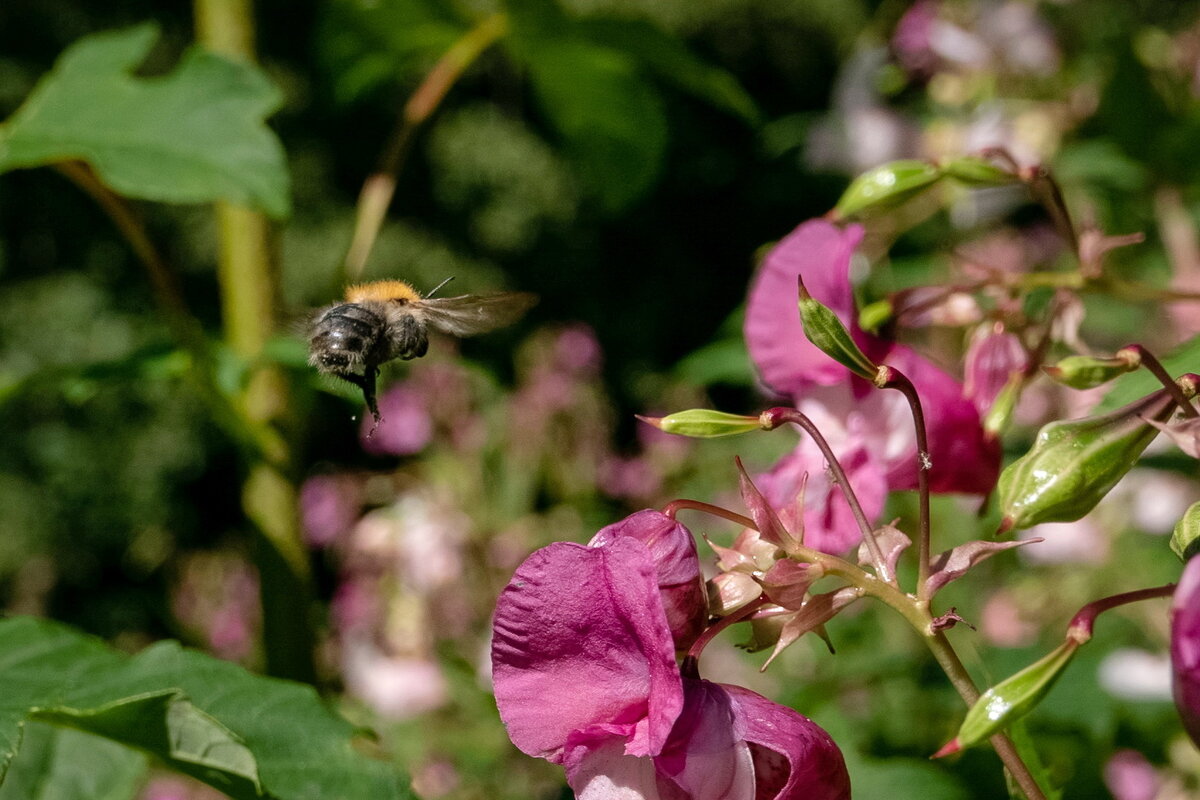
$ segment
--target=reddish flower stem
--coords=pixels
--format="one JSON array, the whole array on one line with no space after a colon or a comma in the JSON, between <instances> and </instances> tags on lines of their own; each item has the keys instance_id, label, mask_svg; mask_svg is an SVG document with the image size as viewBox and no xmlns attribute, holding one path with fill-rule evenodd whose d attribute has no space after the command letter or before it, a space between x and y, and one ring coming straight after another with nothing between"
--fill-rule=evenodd
<instances>
[{"instance_id":1,"label":"reddish flower stem","mask_svg":"<svg viewBox=\"0 0 1200 800\"><path fill-rule=\"evenodd\" d=\"M757 526L753 519L721 507L700 501L687 499L676 499L663 507L662 513L674 520L680 510L696 510L731 521L741 526L757 530Z\"/></svg>"},{"instance_id":2,"label":"reddish flower stem","mask_svg":"<svg viewBox=\"0 0 1200 800\"><path fill-rule=\"evenodd\" d=\"M1095 621L1099 614L1119 606L1148 599L1173 596L1177 584L1173 584L1128 592L1096 600L1082 607L1073 617L1068 627L1067 638L1075 640L1081 644L1087 642L1091 638Z\"/></svg>"},{"instance_id":3,"label":"reddish flower stem","mask_svg":"<svg viewBox=\"0 0 1200 800\"><path fill-rule=\"evenodd\" d=\"M1133 344L1122 349L1135 351L1140 359L1142 365L1158 379L1170 394L1186 417L1193 418L1200 416L1200 412L1192 405L1184 391L1169 374L1158 359L1144 347L1138 344Z\"/></svg>"},{"instance_id":4,"label":"reddish flower stem","mask_svg":"<svg viewBox=\"0 0 1200 800\"><path fill-rule=\"evenodd\" d=\"M912 411L918 452L917 459L917 469L919 508L917 597L922 600L927 599L927 581L930 571L930 544L931 534L929 477L930 465L926 425L920 398L911 380L893 367L887 366L882 388L896 389L904 395Z\"/></svg>"},{"instance_id":5,"label":"reddish flower stem","mask_svg":"<svg viewBox=\"0 0 1200 800\"><path fill-rule=\"evenodd\" d=\"M722 618L707 628L703 632L690 647L680 666L680 671L683 676L696 679L700 677L698 665L699 658L703 650L711 640L727 628L750 617L769 601L764 597L760 597L734 613Z\"/></svg>"},{"instance_id":6,"label":"reddish flower stem","mask_svg":"<svg viewBox=\"0 0 1200 800\"><path fill-rule=\"evenodd\" d=\"M889 583L895 583L875 536L874 532L848 479L845 472L825 438L813 422L804 414L795 408L775 407L763 413L762 418L766 429L773 429L784 423L792 423L802 428L811 437L821 451L835 480L848 503L862 534L879 578Z\"/></svg>"}]
</instances>

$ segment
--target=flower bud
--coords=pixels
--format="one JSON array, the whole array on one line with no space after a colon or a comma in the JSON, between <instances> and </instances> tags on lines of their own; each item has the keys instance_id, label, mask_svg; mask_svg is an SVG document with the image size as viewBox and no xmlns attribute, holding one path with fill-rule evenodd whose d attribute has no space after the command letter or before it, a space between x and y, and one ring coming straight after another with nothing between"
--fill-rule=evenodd
<instances>
[{"instance_id":1,"label":"flower bud","mask_svg":"<svg viewBox=\"0 0 1200 800\"><path fill-rule=\"evenodd\" d=\"M1158 432L1147 420L1163 421L1175 408L1174 400L1166 390L1162 390L1108 414L1071 421L1053 421L1041 429L1031 450L1003 470L998 483L999 506L1004 516L1003 529L1024 528L1043 522L1061 522L1078 520L1092 509L1130 469Z\"/></svg>"},{"instance_id":2,"label":"flower bud","mask_svg":"<svg viewBox=\"0 0 1200 800\"><path fill-rule=\"evenodd\" d=\"M940 757L977 744L1024 716L1044 698L1073 657L1080 644L1075 639L1070 638L1051 653L985 692L968 711L955 738L933 756Z\"/></svg>"},{"instance_id":3,"label":"flower bud","mask_svg":"<svg viewBox=\"0 0 1200 800\"><path fill-rule=\"evenodd\" d=\"M735 435L762 429L762 425L758 417L751 417L706 409L689 409L658 418L637 415L637 418L667 433L697 438L714 438Z\"/></svg>"},{"instance_id":4,"label":"flower bud","mask_svg":"<svg viewBox=\"0 0 1200 800\"><path fill-rule=\"evenodd\" d=\"M1086 356L1071 356L1063 359L1055 365L1041 368L1049 377L1057 382L1076 389L1086 389L1099 386L1139 367L1141 362L1140 356L1135 349L1125 348L1109 359Z\"/></svg>"},{"instance_id":5,"label":"flower bud","mask_svg":"<svg viewBox=\"0 0 1200 800\"><path fill-rule=\"evenodd\" d=\"M806 289L801 277L799 283L799 312L806 338L821 351L860 377L873 381L880 370L862 351L854 341L849 331L833 311L812 297Z\"/></svg>"},{"instance_id":6,"label":"flower bud","mask_svg":"<svg viewBox=\"0 0 1200 800\"><path fill-rule=\"evenodd\" d=\"M842 195L834 209L835 218L840 219L870 211L884 210L898 206L929 188L943 176L942 170L927 162L916 160L900 160L887 163L867 171L855 179Z\"/></svg>"},{"instance_id":7,"label":"flower bud","mask_svg":"<svg viewBox=\"0 0 1200 800\"><path fill-rule=\"evenodd\" d=\"M708 610L711 615L719 617L727 616L741 609L761 596L763 591L762 586L749 574L742 572L727 572L716 575L708 581Z\"/></svg>"},{"instance_id":8,"label":"flower bud","mask_svg":"<svg viewBox=\"0 0 1200 800\"><path fill-rule=\"evenodd\" d=\"M1184 561L1188 561L1200 552L1200 501L1189 507L1175 527L1170 542L1171 549Z\"/></svg>"},{"instance_id":9,"label":"flower bud","mask_svg":"<svg viewBox=\"0 0 1200 800\"><path fill-rule=\"evenodd\" d=\"M941 162L941 168L946 175L969 185L982 187L991 186L1000 186L1013 183L1018 180L1018 176L996 165L990 161L976 156L963 156Z\"/></svg>"}]
</instances>

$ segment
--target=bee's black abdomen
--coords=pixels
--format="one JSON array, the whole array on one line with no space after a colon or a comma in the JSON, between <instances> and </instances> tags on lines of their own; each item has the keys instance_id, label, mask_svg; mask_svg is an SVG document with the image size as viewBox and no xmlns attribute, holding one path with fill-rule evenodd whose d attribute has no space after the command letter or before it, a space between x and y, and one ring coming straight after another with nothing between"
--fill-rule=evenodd
<instances>
[{"instance_id":1,"label":"bee's black abdomen","mask_svg":"<svg viewBox=\"0 0 1200 800\"><path fill-rule=\"evenodd\" d=\"M379 315L360 304L348 303L330 308L321 315L314 325L310 341L311 360L317 367L336 372L348 369L359 363L372 363L376 358L374 351L377 347L381 332L385 326L385 320Z\"/></svg>"}]
</instances>

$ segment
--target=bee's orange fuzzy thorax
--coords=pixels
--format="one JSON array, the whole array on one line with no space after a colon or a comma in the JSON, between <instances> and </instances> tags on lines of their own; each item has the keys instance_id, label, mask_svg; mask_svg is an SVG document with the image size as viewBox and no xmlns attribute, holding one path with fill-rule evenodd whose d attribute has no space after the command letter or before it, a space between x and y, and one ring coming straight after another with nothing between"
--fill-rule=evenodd
<instances>
[{"instance_id":1,"label":"bee's orange fuzzy thorax","mask_svg":"<svg viewBox=\"0 0 1200 800\"><path fill-rule=\"evenodd\" d=\"M346 288L345 297L347 302L356 303L370 300L383 301L405 300L410 301L420 300L421 296L411 285L406 282L398 280L383 280L369 283L350 286Z\"/></svg>"}]
</instances>

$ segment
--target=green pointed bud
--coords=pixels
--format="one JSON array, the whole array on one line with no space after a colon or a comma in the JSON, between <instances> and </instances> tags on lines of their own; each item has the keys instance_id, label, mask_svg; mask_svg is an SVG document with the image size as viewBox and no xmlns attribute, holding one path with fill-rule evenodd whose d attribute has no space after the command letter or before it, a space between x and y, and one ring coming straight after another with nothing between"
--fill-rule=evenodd
<instances>
[{"instance_id":1,"label":"green pointed bud","mask_svg":"<svg viewBox=\"0 0 1200 800\"><path fill-rule=\"evenodd\" d=\"M1179 522L1174 529L1170 543L1171 549L1185 562L1200 553L1200 501L1188 508Z\"/></svg>"},{"instance_id":2,"label":"green pointed bud","mask_svg":"<svg viewBox=\"0 0 1200 800\"><path fill-rule=\"evenodd\" d=\"M1041 368L1049 377L1057 382L1076 389L1087 389L1101 385L1138 368L1141 363L1141 356L1135 348L1124 348L1111 358L1101 358L1085 356L1071 356L1063 359L1055 365Z\"/></svg>"},{"instance_id":3,"label":"green pointed bud","mask_svg":"<svg viewBox=\"0 0 1200 800\"><path fill-rule=\"evenodd\" d=\"M752 417L705 409L689 409L658 418L635 415L641 420L667 433L697 438L713 438L736 435L762 429L762 424L759 417Z\"/></svg>"},{"instance_id":4,"label":"green pointed bud","mask_svg":"<svg viewBox=\"0 0 1200 800\"><path fill-rule=\"evenodd\" d=\"M1066 641L1051 653L985 692L968 711L956 737L958 749L964 749L985 740L1027 714L1045 697L1071 660L1080 644L1073 638Z\"/></svg>"},{"instance_id":5,"label":"green pointed bud","mask_svg":"<svg viewBox=\"0 0 1200 800\"><path fill-rule=\"evenodd\" d=\"M890 209L898 206L929 188L943 176L942 170L926 161L912 160L900 160L891 162L869 170L855 179L842 195L834 209L835 218L841 219L866 212Z\"/></svg>"},{"instance_id":6,"label":"green pointed bud","mask_svg":"<svg viewBox=\"0 0 1200 800\"><path fill-rule=\"evenodd\" d=\"M1018 180L1018 176L1000 167L988 160L975 156L965 156L947 160L941 163L942 170L947 175L963 183L974 186L999 186L1013 183Z\"/></svg>"},{"instance_id":7,"label":"green pointed bud","mask_svg":"<svg viewBox=\"0 0 1200 800\"><path fill-rule=\"evenodd\" d=\"M1079 420L1051 422L1042 428L1029 452L1005 468L998 481L999 508L1004 515L1002 530L1026 528L1039 523L1074 521L1088 513L1132 467L1144 450L1159 432L1148 420L1160 422L1168 418L1175 409L1174 400L1166 390L1161 390L1116 411Z\"/></svg>"},{"instance_id":8,"label":"green pointed bud","mask_svg":"<svg viewBox=\"0 0 1200 800\"><path fill-rule=\"evenodd\" d=\"M892 319L894 311L893 302L889 299L884 299L866 305L860 310L858 320L859 326L866 331L875 332Z\"/></svg>"},{"instance_id":9,"label":"green pointed bud","mask_svg":"<svg viewBox=\"0 0 1200 800\"><path fill-rule=\"evenodd\" d=\"M1007 429L1011 421L1017 402L1020 398L1024 382L1024 376L1020 373L1014 373L997 395L982 422L983 430L992 437L998 437Z\"/></svg>"},{"instance_id":10,"label":"green pointed bud","mask_svg":"<svg viewBox=\"0 0 1200 800\"><path fill-rule=\"evenodd\" d=\"M850 333L837 315L809 294L800 277L799 282L799 311L806 338L821 351L859 376L871 381L875 380L880 368L869 360L853 340Z\"/></svg>"}]
</instances>

